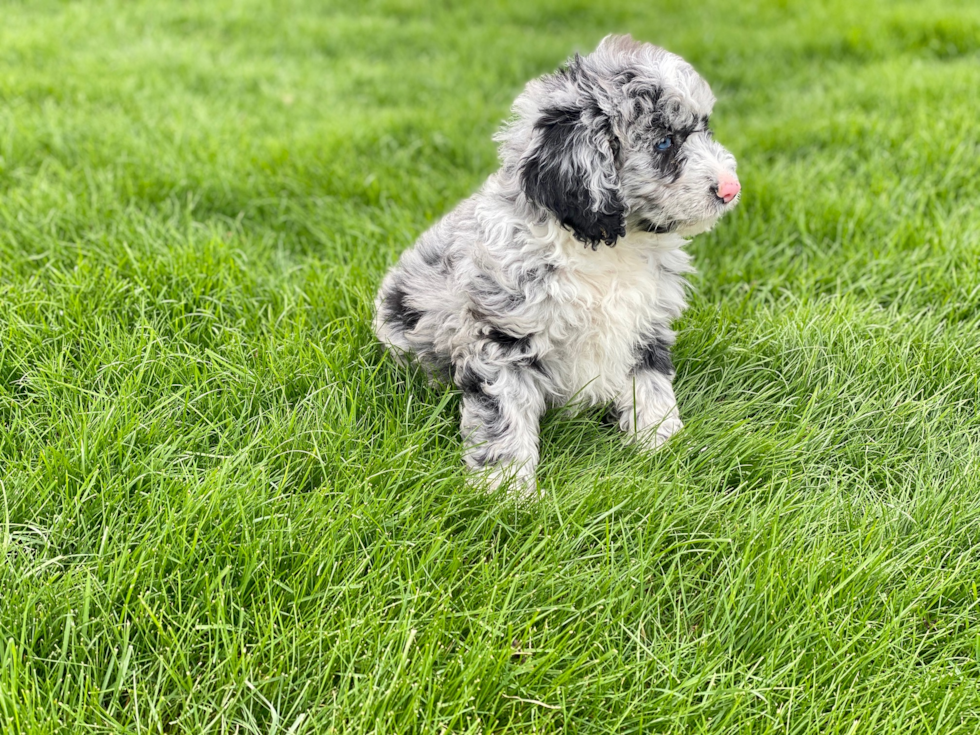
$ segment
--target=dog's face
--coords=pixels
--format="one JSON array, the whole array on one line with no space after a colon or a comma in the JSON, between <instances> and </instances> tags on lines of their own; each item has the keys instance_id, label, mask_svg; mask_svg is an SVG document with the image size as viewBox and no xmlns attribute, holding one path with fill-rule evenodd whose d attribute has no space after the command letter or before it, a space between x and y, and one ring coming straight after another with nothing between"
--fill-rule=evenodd
<instances>
[{"instance_id":1,"label":"dog's face","mask_svg":"<svg viewBox=\"0 0 980 735\"><path fill-rule=\"evenodd\" d=\"M708 120L715 100L707 84L685 60L658 47L640 43L627 36L609 36L590 56L573 58L564 70L532 81L514 104L515 120L500 133L502 163L518 174L522 191L531 202L547 210L582 241L595 247L601 242L612 245L630 229L690 236L710 229L718 219L738 202L739 187L734 156L712 138Z\"/></svg>"}]
</instances>

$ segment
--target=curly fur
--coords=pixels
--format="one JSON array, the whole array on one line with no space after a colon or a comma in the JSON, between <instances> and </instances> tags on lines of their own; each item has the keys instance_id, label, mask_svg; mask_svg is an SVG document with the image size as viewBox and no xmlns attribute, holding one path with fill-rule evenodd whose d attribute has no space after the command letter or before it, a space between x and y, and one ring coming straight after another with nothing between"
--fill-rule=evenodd
<instances>
[{"instance_id":1,"label":"curly fur","mask_svg":"<svg viewBox=\"0 0 980 735\"><path fill-rule=\"evenodd\" d=\"M501 167L481 188L420 237L385 278L376 301L375 332L399 356L410 353L433 375L450 378L462 392L462 429L467 466L483 473L494 488L507 480L524 496L535 492L539 418L550 405L611 403L621 428L647 448L655 448L682 427L672 387L672 323L685 309L685 274L693 271L683 247L688 237L707 230L733 205L718 196L719 175L734 177L735 158L712 138L707 121L715 100L706 82L681 57L625 36L609 36L590 56L575 56L558 72L530 81L513 106L513 118L499 133Z\"/></svg>"}]
</instances>

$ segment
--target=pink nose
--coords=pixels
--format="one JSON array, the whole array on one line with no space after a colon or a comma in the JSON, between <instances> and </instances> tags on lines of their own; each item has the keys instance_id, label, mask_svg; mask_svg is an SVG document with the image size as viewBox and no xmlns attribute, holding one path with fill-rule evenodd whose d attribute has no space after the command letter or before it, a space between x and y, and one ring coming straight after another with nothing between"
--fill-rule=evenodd
<instances>
[{"instance_id":1,"label":"pink nose","mask_svg":"<svg viewBox=\"0 0 980 735\"><path fill-rule=\"evenodd\" d=\"M737 195L741 188L739 181L733 174L724 173L719 176L718 185L716 191L718 197L723 200L726 204L731 202Z\"/></svg>"}]
</instances>

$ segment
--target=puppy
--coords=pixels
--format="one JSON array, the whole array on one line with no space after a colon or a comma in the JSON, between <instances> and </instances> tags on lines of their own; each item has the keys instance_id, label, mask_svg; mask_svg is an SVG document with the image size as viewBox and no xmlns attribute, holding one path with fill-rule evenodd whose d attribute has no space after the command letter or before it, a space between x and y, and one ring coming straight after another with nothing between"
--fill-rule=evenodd
<instances>
[{"instance_id":1,"label":"puppy","mask_svg":"<svg viewBox=\"0 0 980 735\"><path fill-rule=\"evenodd\" d=\"M506 482L525 498L536 494L539 419L548 407L570 404L610 404L622 431L651 451L683 427L672 387L671 324L685 309L685 275L693 270L683 249L687 238L706 231L739 200L735 158L713 138L708 121L715 100L707 84L683 58L627 36L607 36L592 54L572 57L560 71L529 82L512 107L513 117L497 135L501 166L479 190L421 236L385 277L376 300L375 333L397 356L414 355L432 375L451 379L462 393L462 429L466 464L495 488Z\"/></svg>"}]
</instances>

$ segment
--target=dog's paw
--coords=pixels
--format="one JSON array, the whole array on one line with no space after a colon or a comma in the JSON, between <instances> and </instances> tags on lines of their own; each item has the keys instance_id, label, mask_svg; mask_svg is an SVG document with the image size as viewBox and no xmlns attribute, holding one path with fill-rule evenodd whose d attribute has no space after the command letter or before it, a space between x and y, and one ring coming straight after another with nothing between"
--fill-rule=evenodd
<instances>
[{"instance_id":1,"label":"dog's paw","mask_svg":"<svg viewBox=\"0 0 980 735\"><path fill-rule=\"evenodd\" d=\"M655 451L665 444L671 437L683 428L683 423L679 417L675 416L668 416L658 425L647 430L639 435L637 443L646 451Z\"/></svg>"},{"instance_id":2,"label":"dog's paw","mask_svg":"<svg viewBox=\"0 0 980 735\"><path fill-rule=\"evenodd\" d=\"M512 467L497 467L472 474L468 484L472 487L480 488L489 493L505 493L507 498L515 501L521 505L539 500L540 496L533 469L529 470L522 468L516 470Z\"/></svg>"}]
</instances>

